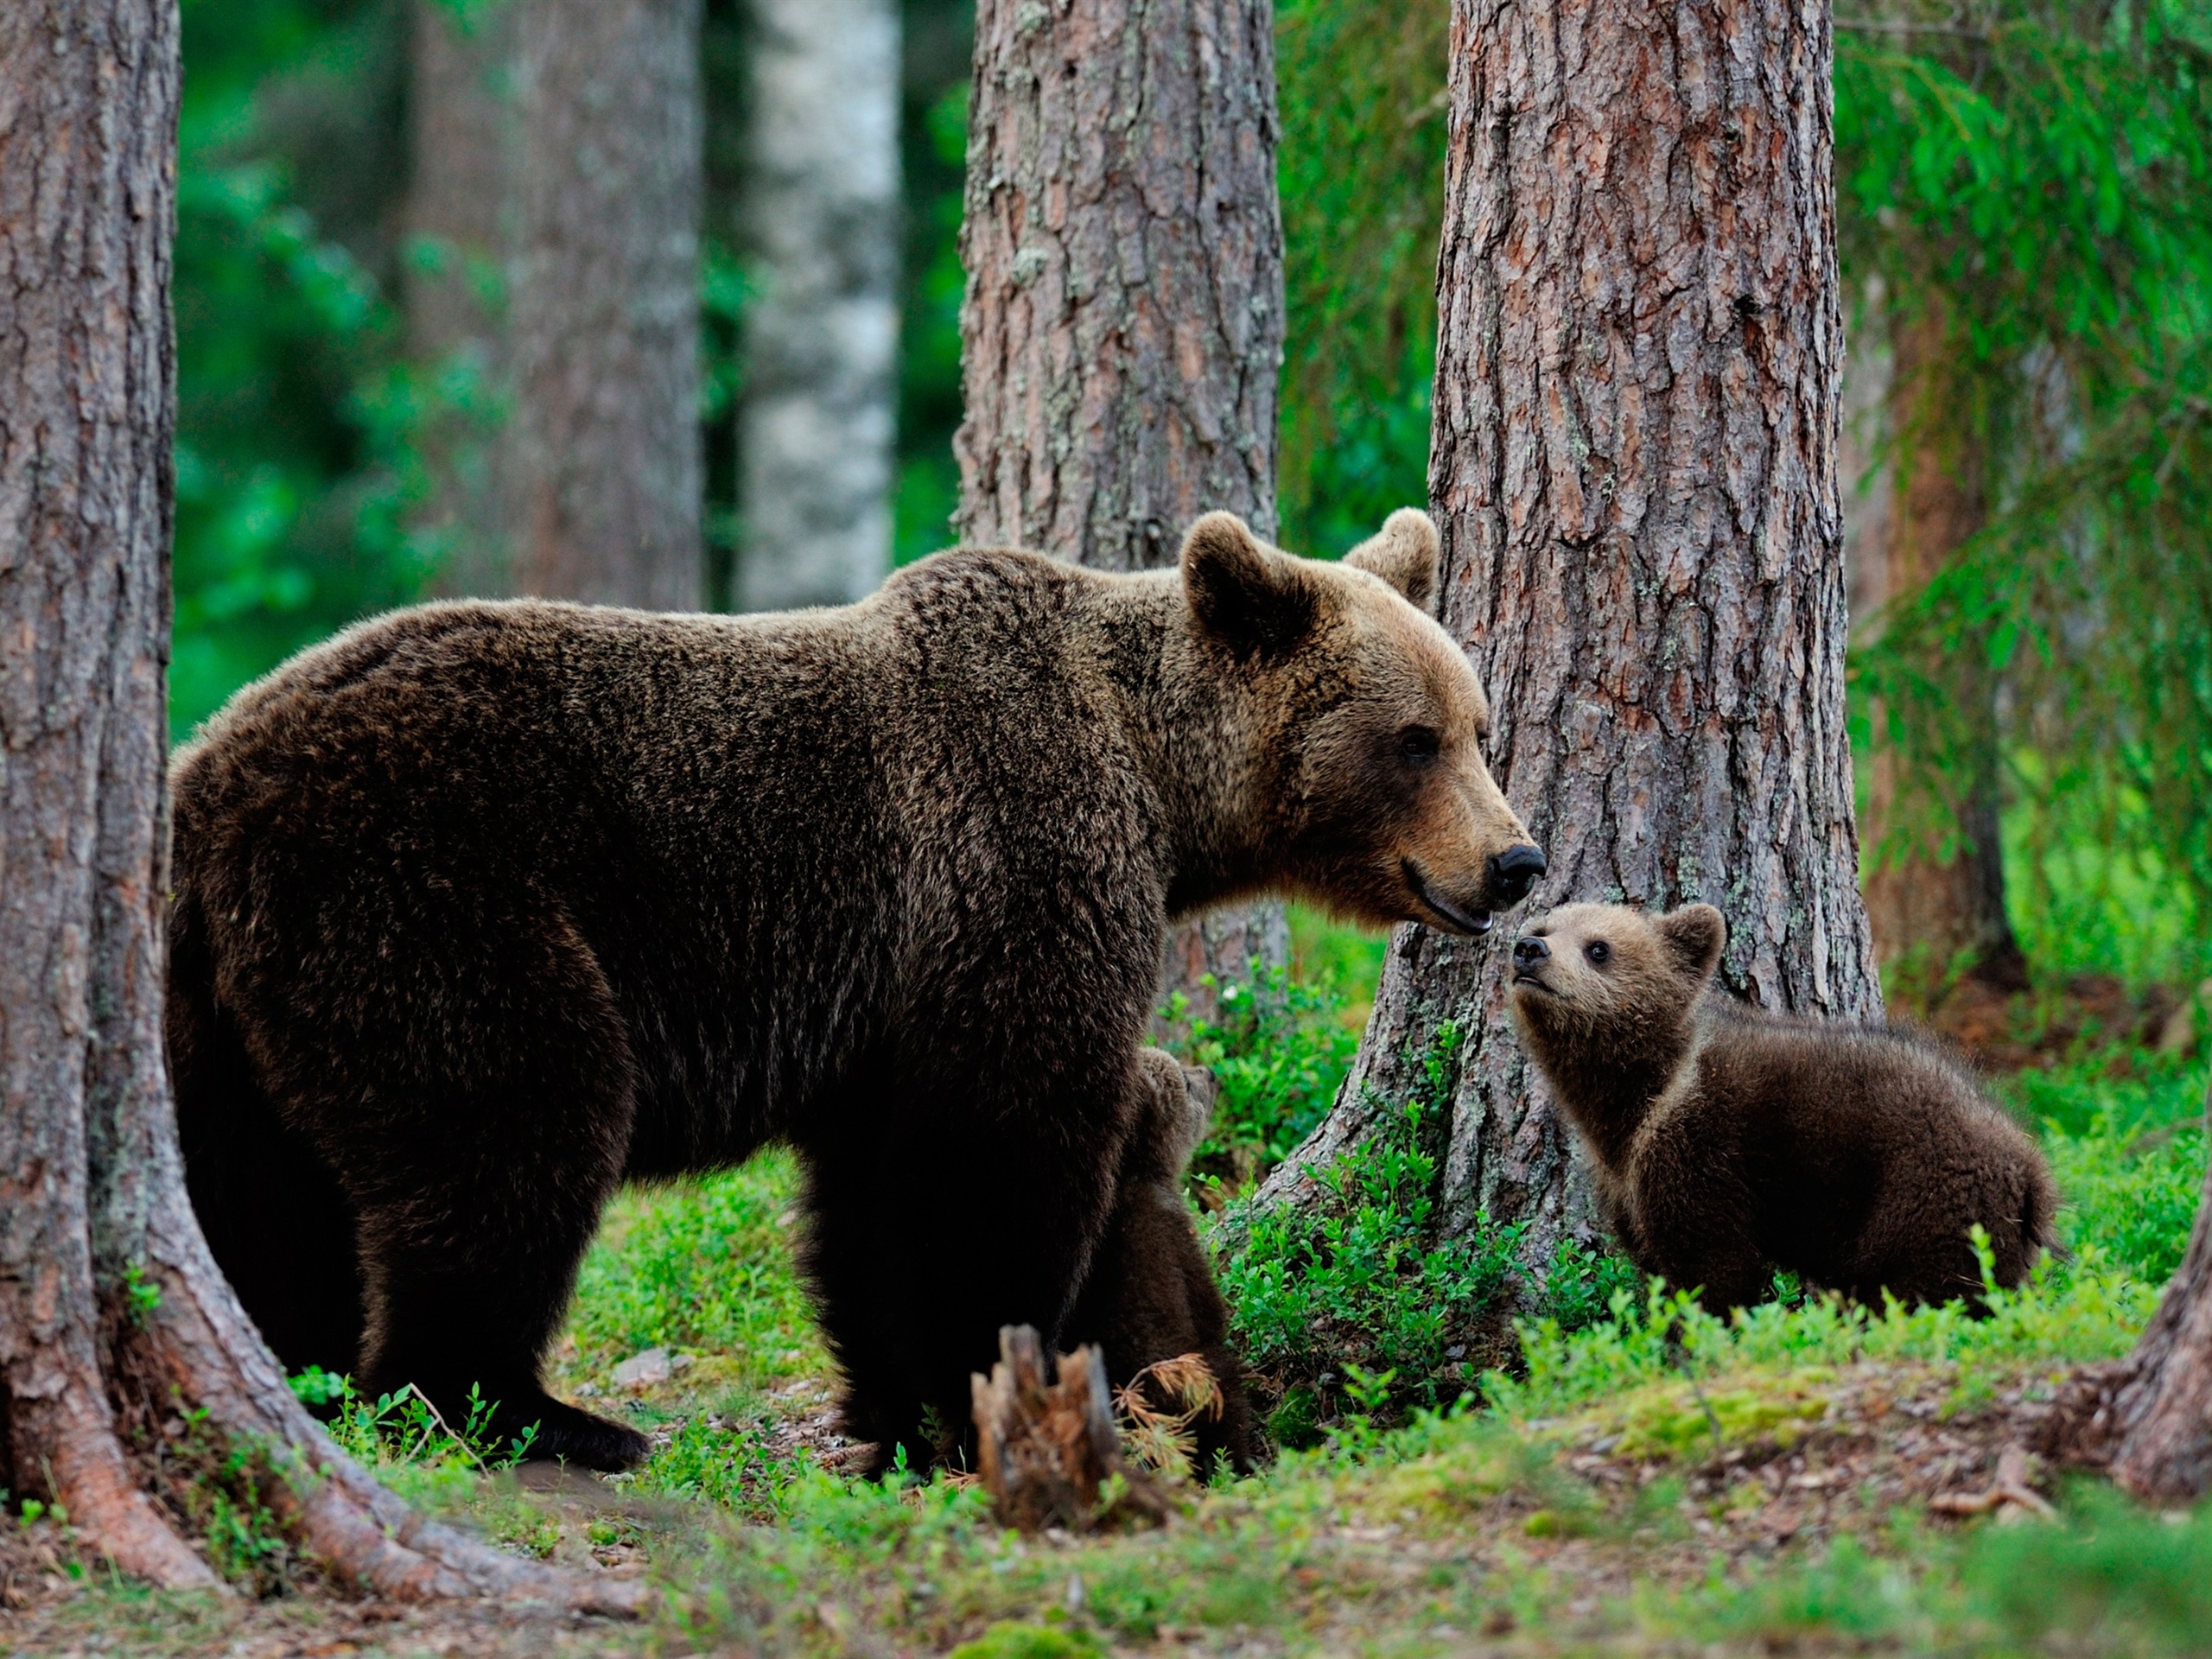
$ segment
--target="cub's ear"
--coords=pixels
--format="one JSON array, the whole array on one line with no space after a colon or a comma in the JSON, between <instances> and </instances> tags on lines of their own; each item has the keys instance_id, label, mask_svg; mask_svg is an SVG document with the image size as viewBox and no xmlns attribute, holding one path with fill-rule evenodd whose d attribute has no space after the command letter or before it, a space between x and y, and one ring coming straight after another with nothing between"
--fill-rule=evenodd
<instances>
[{"instance_id":1,"label":"cub's ear","mask_svg":"<svg viewBox=\"0 0 2212 1659\"><path fill-rule=\"evenodd\" d=\"M1238 655L1274 656L1294 647L1311 632L1316 619L1315 591L1296 560L1261 544L1243 521L1234 514L1220 512L1203 515L1190 529L1180 552L1180 569L1189 602L1201 626Z\"/></svg>"},{"instance_id":2,"label":"cub's ear","mask_svg":"<svg viewBox=\"0 0 2212 1659\"><path fill-rule=\"evenodd\" d=\"M1698 903L1688 906L1657 918L1656 925L1680 965L1701 983L1717 967L1726 942L1726 928L1722 912L1709 904Z\"/></svg>"},{"instance_id":3,"label":"cub's ear","mask_svg":"<svg viewBox=\"0 0 2212 1659\"><path fill-rule=\"evenodd\" d=\"M1378 533L1345 555L1343 562L1382 578L1417 608L1433 616L1437 594L1437 575L1440 549L1439 534L1426 512L1405 507L1392 513Z\"/></svg>"}]
</instances>

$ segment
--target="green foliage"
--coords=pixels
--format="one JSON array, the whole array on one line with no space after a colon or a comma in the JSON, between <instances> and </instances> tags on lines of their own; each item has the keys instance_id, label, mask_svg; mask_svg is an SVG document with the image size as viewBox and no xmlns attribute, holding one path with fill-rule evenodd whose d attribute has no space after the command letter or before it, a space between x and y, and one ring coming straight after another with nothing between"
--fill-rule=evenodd
<instances>
[{"instance_id":1,"label":"green foliage","mask_svg":"<svg viewBox=\"0 0 2212 1659\"><path fill-rule=\"evenodd\" d=\"M1103 1651L1096 1637L1090 1631L1058 1626L1001 1621L990 1626L982 1636L954 1648L946 1659L1095 1659Z\"/></svg>"},{"instance_id":2,"label":"green foliage","mask_svg":"<svg viewBox=\"0 0 2212 1659\"><path fill-rule=\"evenodd\" d=\"M1284 226L1287 325L1278 492L1286 544L1311 554L1340 555L1398 506L1424 503L1435 333L1434 269L1442 212L1447 6L1440 0L1285 0L1276 7L1276 60L1282 124L1278 175Z\"/></svg>"},{"instance_id":3,"label":"green foliage","mask_svg":"<svg viewBox=\"0 0 2212 1659\"><path fill-rule=\"evenodd\" d=\"M1193 1156L1192 1171L1200 1179L1238 1185L1263 1177L1325 1118L1357 1049L1358 1035L1336 1020L1342 995L1291 977L1279 967L1258 988L1231 983L1217 987L1218 1023L1191 1016L1185 999L1178 992L1164 1014L1169 1026L1184 1033L1173 1048L1187 1063L1210 1067L1221 1085L1209 1135Z\"/></svg>"},{"instance_id":4,"label":"green foliage","mask_svg":"<svg viewBox=\"0 0 2212 1659\"><path fill-rule=\"evenodd\" d=\"M2115 965L2139 973L2200 972L2212 963L2212 67L2202 9L2175 0L2125 8L1999 0L1965 26L1931 21L1924 31L1840 33L1836 92L1840 210L1847 268L1856 278L1879 272L1893 321L1935 302L1947 308L1958 364L1939 430L1898 435L1904 444L1971 444L1989 472L1995 517L1923 590L1891 606L1878 643L1857 656L1853 681L1863 729L1899 756L1905 790L1900 818L1950 830L1987 742L1986 700L1956 694L1961 666L1984 664L2008 689L2003 747L2018 804L2007 858L2024 935L2045 952L2070 936L2061 911L2126 913L2155 891L2161 916L2186 937Z\"/></svg>"},{"instance_id":5,"label":"green foliage","mask_svg":"<svg viewBox=\"0 0 2212 1659\"><path fill-rule=\"evenodd\" d=\"M2044 1144L2065 1200L2058 1218L2062 1239L2070 1249L2101 1249L2115 1265L2147 1286L2162 1285L2178 1267L2201 1197L2207 1160L2203 1121L2205 1090L2202 1068L2158 1057L2139 1056L2133 1077L2108 1076L2108 1056L2093 1054L2056 1072L2025 1072L2009 1087L2021 1113L2042 1126Z\"/></svg>"},{"instance_id":6,"label":"green foliage","mask_svg":"<svg viewBox=\"0 0 2212 1659\"><path fill-rule=\"evenodd\" d=\"M706 1501L751 1522L766 1523L783 1518L791 1485L813 1466L802 1452L774 1435L772 1420L755 1409L735 1414L734 1422L716 1413L693 1416L677 1425L666 1446L657 1450L646 1466L630 1479L636 1490Z\"/></svg>"},{"instance_id":7,"label":"green foliage","mask_svg":"<svg viewBox=\"0 0 2212 1659\"><path fill-rule=\"evenodd\" d=\"M651 1346L732 1355L741 1369L729 1381L758 1383L817 1371L823 1363L804 1293L790 1267L787 1230L796 1221L797 1166L788 1152L775 1150L725 1174L619 1198L579 1274L576 1310L570 1330L585 1365L607 1365Z\"/></svg>"},{"instance_id":8,"label":"green foliage","mask_svg":"<svg viewBox=\"0 0 2212 1659\"><path fill-rule=\"evenodd\" d=\"M366 610L410 598L441 550L410 528L410 509L427 486L423 454L435 430L489 419L479 379L466 363L411 368L400 359L398 322L385 299L394 252L385 228L404 172L397 153L404 9L363 0L282 0L250 9L187 0L182 13L187 74L181 118L175 290L179 384L172 725L181 734L213 709L238 683Z\"/></svg>"},{"instance_id":9,"label":"green foliage","mask_svg":"<svg viewBox=\"0 0 2212 1659\"><path fill-rule=\"evenodd\" d=\"M2141 1512L2107 1490L2086 1486L2075 1497L2069 1526L1990 1529L1978 1534L1965 1562L1963 1582L1974 1601L2018 1640L2047 1642L2053 1637L2129 1651L2201 1652L2212 1621L2212 1515L2201 1511L2181 1524Z\"/></svg>"},{"instance_id":10,"label":"green foliage","mask_svg":"<svg viewBox=\"0 0 2212 1659\"><path fill-rule=\"evenodd\" d=\"M959 310L966 286L957 242L963 212L969 88L964 77L945 86L907 130L909 217L900 375L899 460L894 505L894 560L903 565L951 543L950 519L958 502L958 472L950 444L962 412Z\"/></svg>"},{"instance_id":11,"label":"green foliage","mask_svg":"<svg viewBox=\"0 0 2212 1659\"><path fill-rule=\"evenodd\" d=\"M183 1412L173 1440L162 1448L162 1459L182 1478L173 1484L206 1548L208 1562L223 1579L259 1598L281 1594L290 1587L300 1565L288 1533L271 1506L271 1498L283 1497L283 1484L271 1469L266 1448L251 1441L228 1441L211 1426L206 1408Z\"/></svg>"},{"instance_id":12,"label":"green foliage","mask_svg":"<svg viewBox=\"0 0 2212 1659\"><path fill-rule=\"evenodd\" d=\"M1522 1230L1481 1221L1463 1236L1432 1243L1435 1157L1424 1147L1423 1123L1440 1109L1438 1102L1414 1100L1399 1109L1374 1099L1375 1128L1312 1174L1325 1196L1313 1206L1232 1205L1224 1214L1217 1274L1233 1312L1232 1337L1250 1363L1294 1386L1341 1387L1338 1371L1358 1388L1357 1371L1389 1376L1392 1396L1434 1403L1471 1379L1471 1368L1451 1362L1447 1349L1493 1303L1507 1279ZM1429 1060L1434 1068L1446 1067L1459 1033L1446 1025Z\"/></svg>"},{"instance_id":13,"label":"green foliage","mask_svg":"<svg viewBox=\"0 0 2212 1659\"><path fill-rule=\"evenodd\" d=\"M452 1424L410 1384L371 1400L356 1393L350 1381L312 1367L287 1379L294 1393L304 1403L330 1408L327 1426L334 1440L353 1457L372 1468L408 1467L454 1473L487 1473L511 1469L527 1457L537 1434L537 1424L528 1425L501 1445L494 1440L489 1426L499 1402L486 1400L472 1383L461 1422Z\"/></svg>"}]
</instances>

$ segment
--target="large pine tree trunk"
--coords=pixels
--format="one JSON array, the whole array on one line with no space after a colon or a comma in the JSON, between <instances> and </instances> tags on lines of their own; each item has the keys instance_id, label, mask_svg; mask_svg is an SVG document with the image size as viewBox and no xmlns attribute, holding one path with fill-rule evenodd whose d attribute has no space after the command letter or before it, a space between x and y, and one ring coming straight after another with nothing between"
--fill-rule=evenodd
<instances>
[{"instance_id":1,"label":"large pine tree trunk","mask_svg":"<svg viewBox=\"0 0 2212 1659\"><path fill-rule=\"evenodd\" d=\"M870 593L890 568L899 248L899 19L893 0L758 0L752 45L753 102L747 223L756 292L747 308L746 380L741 428L743 545L735 575L739 607L755 611L849 602Z\"/></svg>"},{"instance_id":2,"label":"large pine tree trunk","mask_svg":"<svg viewBox=\"0 0 2212 1659\"><path fill-rule=\"evenodd\" d=\"M1283 340L1282 238L1275 192L1276 123L1271 7L1262 0L982 0L977 10L962 253L969 281L962 313L964 420L954 442L962 477L957 529L964 543L1026 546L1102 569L1154 569L1175 559L1185 528L1205 510L1235 511L1264 537L1274 536L1276 395ZM1264 905L1191 925L1170 947L1170 982L1202 1000L1204 975L1244 981L1287 954L1280 907Z\"/></svg>"},{"instance_id":3,"label":"large pine tree trunk","mask_svg":"<svg viewBox=\"0 0 2212 1659\"><path fill-rule=\"evenodd\" d=\"M702 589L696 289L702 162L698 48L701 0L515 0L520 146L517 166L516 248L509 289L509 348L514 403L503 518L513 550L516 592L657 608L696 608Z\"/></svg>"},{"instance_id":4,"label":"large pine tree trunk","mask_svg":"<svg viewBox=\"0 0 2212 1659\"><path fill-rule=\"evenodd\" d=\"M1864 893L1880 959L1907 965L1910 979L1932 991L1955 963L2004 989L2024 988L2026 968L2007 918L1999 824L1999 790L1996 679L1977 640L1924 664L1932 680L1947 685L1965 745L1952 777L1939 780L1955 822L1954 836L1910 821L1927 804L1913 799L1904 758L1877 732L1864 831L1868 868ZM1987 483L1970 388L1959 360L1962 349L1939 290L1905 297L1914 308L1899 315L1893 327L1888 423L1898 452L1885 564L1885 607L1906 605L1988 521ZM1904 847L1886 848L1894 833Z\"/></svg>"},{"instance_id":5,"label":"large pine tree trunk","mask_svg":"<svg viewBox=\"0 0 2212 1659\"><path fill-rule=\"evenodd\" d=\"M117 1401L132 1402L130 1430L156 1436L168 1414L204 1409L202 1426L268 1469L277 1508L301 1542L341 1579L396 1597L519 1592L578 1608L634 1609L635 1585L574 1579L424 1523L342 1455L300 1407L209 1256L186 1198L161 1045L167 861L164 781L175 358L169 307L179 73L175 0L19 0L0 11L0 1484L64 1504L79 1538L127 1572L168 1586L212 1584L215 1576L143 1484Z\"/></svg>"},{"instance_id":6,"label":"large pine tree trunk","mask_svg":"<svg viewBox=\"0 0 2212 1659\"><path fill-rule=\"evenodd\" d=\"M408 350L412 359L439 372L458 368L477 378L482 410L495 410L507 391L504 288L517 220L515 190L520 133L514 86L517 4L511 2L458 9L440 0L415 0L410 23L409 104L411 168L407 209L410 254L404 276ZM497 595L512 593L512 553L502 512L503 425L488 418L442 423L427 445L435 486L421 523L442 547L435 586L447 595Z\"/></svg>"},{"instance_id":7,"label":"large pine tree trunk","mask_svg":"<svg viewBox=\"0 0 2212 1659\"><path fill-rule=\"evenodd\" d=\"M1494 702L1491 767L1550 859L1530 910L1569 899L1718 904L1731 925L1723 971L1729 988L1771 1009L1865 1019L1881 1006L1856 869L1843 674L1847 622L1834 454L1841 348L1832 208L1829 18L1824 0L1721 0L1707 7L1455 0L1430 494L1445 540L1443 617L1468 647ZM1395 937L1359 1058L1330 1119L1268 1185L1262 1203L1319 1203L1308 1171L1433 1086L1424 1063L1443 1055L1448 1109L1433 1119L1441 1227L1464 1234L1480 1217L1526 1224L1520 1295L1535 1304L1560 1239L1594 1230L1570 1132L1517 1046L1503 1001L1511 925L1475 944L1410 926Z\"/></svg>"}]
</instances>

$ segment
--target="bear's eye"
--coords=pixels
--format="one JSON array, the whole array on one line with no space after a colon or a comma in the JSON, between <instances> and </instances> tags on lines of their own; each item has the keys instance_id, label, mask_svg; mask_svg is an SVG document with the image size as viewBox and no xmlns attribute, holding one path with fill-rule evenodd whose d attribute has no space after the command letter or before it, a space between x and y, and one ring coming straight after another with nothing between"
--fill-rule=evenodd
<instances>
[{"instance_id":1,"label":"bear's eye","mask_svg":"<svg viewBox=\"0 0 2212 1659\"><path fill-rule=\"evenodd\" d=\"M1402 756L1408 761L1416 764L1426 764L1435 760L1440 751L1440 739L1434 730L1424 727L1414 726L1404 728L1399 734L1398 742Z\"/></svg>"},{"instance_id":2,"label":"bear's eye","mask_svg":"<svg viewBox=\"0 0 2212 1659\"><path fill-rule=\"evenodd\" d=\"M1611 954L1610 946L1605 940L1591 941L1585 948L1585 955L1592 964L1601 966L1609 960Z\"/></svg>"}]
</instances>

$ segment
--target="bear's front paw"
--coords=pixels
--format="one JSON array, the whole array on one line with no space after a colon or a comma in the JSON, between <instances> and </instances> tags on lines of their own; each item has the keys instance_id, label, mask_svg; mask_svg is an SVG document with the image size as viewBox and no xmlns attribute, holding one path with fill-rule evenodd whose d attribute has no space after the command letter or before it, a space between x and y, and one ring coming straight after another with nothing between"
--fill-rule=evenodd
<instances>
[{"instance_id":1,"label":"bear's front paw","mask_svg":"<svg viewBox=\"0 0 2212 1659\"><path fill-rule=\"evenodd\" d=\"M500 1429L505 1430L508 1420L520 1424L536 1423L537 1431L524 1453L529 1461L556 1461L604 1472L616 1472L632 1468L645 1461L653 1450L647 1436L635 1430L544 1395L539 1402L513 1411L502 1408Z\"/></svg>"}]
</instances>

